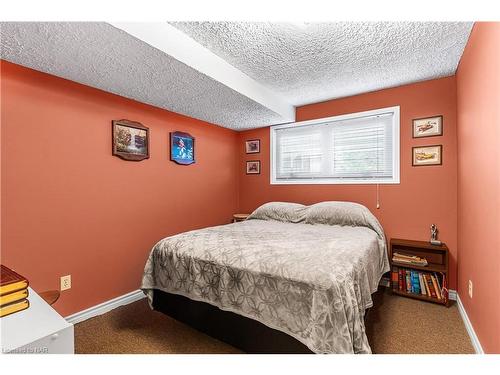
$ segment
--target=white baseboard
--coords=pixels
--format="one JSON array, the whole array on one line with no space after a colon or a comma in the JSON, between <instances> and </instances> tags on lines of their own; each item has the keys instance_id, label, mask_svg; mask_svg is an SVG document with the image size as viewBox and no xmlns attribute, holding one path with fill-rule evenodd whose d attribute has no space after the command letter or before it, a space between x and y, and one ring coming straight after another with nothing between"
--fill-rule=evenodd
<instances>
[{"instance_id":1,"label":"white baseboard","mask_svg":"<svg viewBox=\"0 0 500 375\"><path fill-rule=\"evenodd\" d=\"M107 301L97 305L76 313L65 317L66 321L72 324L75 324L96 316L103 314L120 306L126 305L139 300L146 297L142 291L138 289L139 290L134 291Z\"/></svg>"},{"instance_id":2,"label":"white baseboard","mask_svg":"<svg viewBox=\"0 0 500 375\"><path fill-rule=\"evenodd\" d=\"M471 340L471 342L476 353L477 354L484 354L484 352L477 336L469 319L465 309L462 303L458 294L456 294L456 298L458 309L463 321L467 331Z\"/></svg>"},{"instance_id":3,"label":"white baseboard","mask_svg":"<svg viewBox=\"0 0 500 375\"><path fill-rule=\"evenodd\" d=\"M448 290L448 296L449 300L451 300L456 301L457 299L457 295L458 295L456 290L450 290L452 289Z\"/></svg>"}]
</instances>

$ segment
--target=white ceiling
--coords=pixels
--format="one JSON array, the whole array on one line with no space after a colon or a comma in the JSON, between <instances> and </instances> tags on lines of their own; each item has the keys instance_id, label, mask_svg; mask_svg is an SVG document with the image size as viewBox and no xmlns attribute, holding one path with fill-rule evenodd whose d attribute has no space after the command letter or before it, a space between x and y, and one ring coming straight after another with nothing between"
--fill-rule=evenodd
<instances>
[{"instance_id":1,"label":"white ceiling","mask_svg":"<svg viewBox=\"0 0 500 375\"><path fill-rule=\"evenodd\" d=\"M297 24L287 23L203 22L177 22L172 24L240 70L271 89L296 106L372 91L413 82L454 75L472 27L472 23L454 22L450 23L420 22L362 22Z\"/></svg>"},{"instance_id":2,"label":"white ceiling","mask_svg":"<svg viewBox=\"0 0 500 375\"><path fill-rule=\"evenodd\" d=\"M471 30L472 23L334 23L312 24L210 22L179 22L170 24L194 39L193 45L204 46L207 51L220 57L221 65L229 63L240 72L241 82L233 85L185 59L167 53L149 38L140 38L106 23L0 23L1 58L6 60L133 99L237 130L291 121L270 102L294 106L346 96L454 74ZM273 100L262 100L250 91L242 89L243 77L255 89L260 90Z\"/></svg>"},{"instance_id":3,"label":"white ceiling","mask_svg":"<svg viewBox=\"0 0 500 375\"><path fill-rule=\"evenodd\" d=\"M129 98L233 129L242 129L282 122L283 117L260 104L195 70L153 47L106 23L2 23L0 29L1 57L8 61L84 84Z\"/></svg>"}]
</instances>

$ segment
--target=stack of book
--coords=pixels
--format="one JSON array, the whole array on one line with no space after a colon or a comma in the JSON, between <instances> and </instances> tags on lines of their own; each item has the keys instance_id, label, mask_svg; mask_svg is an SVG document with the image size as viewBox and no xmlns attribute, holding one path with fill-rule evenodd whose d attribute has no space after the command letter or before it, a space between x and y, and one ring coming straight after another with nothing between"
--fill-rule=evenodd
<instances>
[{"instance_id":1,"label":"stack of book","mask_svg":"<svg viewBox=\"0 0 500 375\"><path fill-rule=\"evenodd\" d=\"M402 254L395 252L393 255L392 261L397 263L404 264L422 266L427 266L428 264L427 260L425 258L421 258L417 256L412 255L408 255Z\"/></svg>"},{"instance_id":2,"label":"stack of book","mask_svg":"<svg viewBox=\"0 0 500 375\"><path fill-rule=\"evenodd\" d=\"M446 278L444 274L440 273L423 272L395 267L393 267L392 274L392 289L398 291L405 293L420 295L446 302L448 297L448 292L446 286Z\"/></svg>"},{"instance_id":3,"label":"stack of book","mask_svg":"<svg viewBox=\"0 0 500 375\"><path fill-rule=\"evenodd\" d=\"M0 264L0 318L28 308L29 307L28 294L28 280L14 271Z\"/></svg>"}]
</instances>

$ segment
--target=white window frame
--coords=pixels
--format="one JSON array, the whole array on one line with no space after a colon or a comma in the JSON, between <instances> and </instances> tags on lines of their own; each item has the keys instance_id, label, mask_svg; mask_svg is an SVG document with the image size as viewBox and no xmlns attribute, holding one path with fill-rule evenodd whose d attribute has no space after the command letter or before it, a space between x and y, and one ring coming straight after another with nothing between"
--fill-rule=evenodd
<instances>
[{"instance_id":1,"label":"white window frame","mask_svg":"<svg viewBox=\"0 0 500 375\"><path fill-rule=\"evenodd\" d=\"M400 184L400 107L398 106L384 108L318 119L272 126L270 128L270 184L275 185L306 184ZM302 126L315 125L329 122L347 120L365 117L388 114L393 114L393 130L392 134L393 158L393 175L392 179L371 178L322 178L300 179L276 179L275 166L274 162L276 159L276 141L275 132L280 129Z\"/></svg>"}]
</instances>

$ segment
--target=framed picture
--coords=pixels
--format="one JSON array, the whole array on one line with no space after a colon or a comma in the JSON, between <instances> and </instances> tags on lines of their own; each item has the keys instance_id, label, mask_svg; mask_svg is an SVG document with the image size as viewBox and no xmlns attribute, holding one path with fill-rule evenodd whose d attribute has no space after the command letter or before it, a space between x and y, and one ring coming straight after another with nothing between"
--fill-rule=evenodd
<instances>
[{"instance_id":1,"label":"framed picture","mask_svg":"<svg viewBox=\"0 0 500 375\"><path fill-rule=\"evenodd\" d=\"M260 174L260 161L247 161L246 164L246 174Z\"/></svg>"},{"instance_id":2,"label":"framed picture","mask_svg":"<svg viewBox=\"0 0 500 375\"><path fill-rule=\"evenodd\" d=\"M413 125L413 138L430 137L435 136L439 136L443 135L443 115L418 119L414 119L412 123Z\"/></svg>"},{"instance_id":3,"label":"framed picture","mask_svg":"<svg viewBox=\"0 0 500 375\"><path fill-rule=\"evenodd\" d=\"M256 139L258 140L247 140L245 143L246 150L246 154L260 153L260 140Z\"/></svg>"},{"instance_id":4,"label":"framed picture","mask_svg":"<svg viewBox=\"0 0 500 375\"><path fill-rule=\"evenodd\" d=\"M189 165L195 163L195 138L187 133L175 131L170 133L170 160L178 164L183 165Z\"/></svg>"},{"instance_id":5,"label":"framed picture","mask_svg":"<svg viewBox=\"0 0 500 375\"><path fill-rule=\"evenodd\" d=\"M414 147L412 148L413 158L412 165L415 166L438 165L442 165L442 145L430 145L432 146Z\"/></svg>"},{"instance_id":6,"label":"framed picture","mask_svg":"<svg viewBox=\"0 0 500 375\"><path fill-rule=\"evenodd\" d=\"M112 120L112 155L119 157L125 160L136 161L140 161L149 158L149 129L138 122L126 120Z\"/></svg>"}]
</instances>

